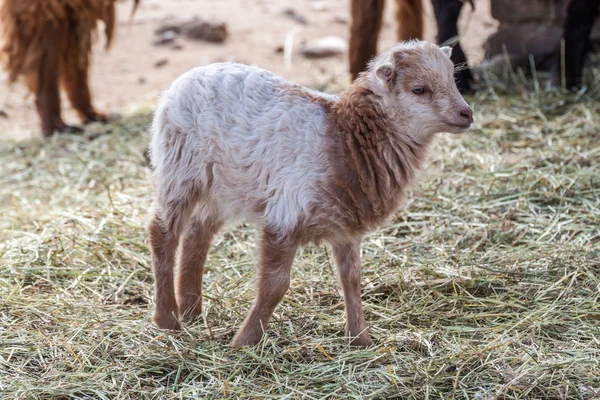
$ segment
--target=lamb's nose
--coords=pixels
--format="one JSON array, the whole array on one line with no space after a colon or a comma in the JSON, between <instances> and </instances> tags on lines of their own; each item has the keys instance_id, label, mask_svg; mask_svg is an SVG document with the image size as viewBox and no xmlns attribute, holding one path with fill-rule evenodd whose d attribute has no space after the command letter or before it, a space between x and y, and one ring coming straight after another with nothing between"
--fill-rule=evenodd
<instances>
[{"instance_id":1,"label":"lamb's nose","mask_svg":"<svg viewBox=\"0 0 600 400\"><path fill-rule=\"evenodd\" d=\"M460 116L465 119L470 123L471 123L474 121L473 117L473 113L469 106L460 111Z\"/></svg>"}]
</instances>

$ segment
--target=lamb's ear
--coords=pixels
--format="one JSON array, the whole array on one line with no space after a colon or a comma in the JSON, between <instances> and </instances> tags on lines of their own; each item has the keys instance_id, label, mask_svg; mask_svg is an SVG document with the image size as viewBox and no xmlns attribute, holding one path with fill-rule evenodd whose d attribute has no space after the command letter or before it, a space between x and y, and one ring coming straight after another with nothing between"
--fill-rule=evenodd
<instances>
[{"instance_id":1,"label":"lamb's ear","mask_svg":"<svg viewBox=\"0 0 600 400\"><path fill-rule=\"evenodd\" d=\"M392 58L396 66L400 66L406 55L403 51L397 51L392 54Z\"/></svg>"},{"instance_id":2,"label":"lamb's ear","mask_svg":"<svg viewBox=\"0 0 600 400\"><path fill-rule=\"evenodd\" d=\"M439 48L449 59L451 56L453 48L449 46L444 46Z\"/></svg>"},{"instance_id":3,"label":"lamb's ear","mask_svg":"<svg viewBox=\"0 0 600 400\"><path fill-rule=\"evenodd\" d=\"M378 66L375 72L378 79L384 83L385 85L389 87L393 82L395 76L395 72L393 66L390 64L385 64Z\"/></svg>"}]
</instances>

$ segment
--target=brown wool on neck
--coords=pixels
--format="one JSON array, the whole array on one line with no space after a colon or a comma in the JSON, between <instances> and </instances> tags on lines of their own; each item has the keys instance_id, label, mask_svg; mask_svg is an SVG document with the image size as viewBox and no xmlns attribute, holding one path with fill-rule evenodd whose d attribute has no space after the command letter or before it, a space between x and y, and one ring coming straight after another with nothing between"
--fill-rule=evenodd
<instances>
[{"instance_id":1,"label":"brown wool on neck","mask_svg":"<svg viewBox=\"0 0 600 400\"><path fill-rule=\"evenodd\" d=\"M330 151L330 158L335 173L331 183L331 196L335 198L335 205L346 218L351 228L361 231L371 229L383 222L397 207L402 197L403 192L413 179L424 159L430 140L424 143L416 142L407 132L402 132L401 127L395 127L391 117L387 114L378 96L369 89L365 78L359 78L338 101L332 105L329 113L330 121L329 134L333 144Z\"/></svg>"}]
</instances>

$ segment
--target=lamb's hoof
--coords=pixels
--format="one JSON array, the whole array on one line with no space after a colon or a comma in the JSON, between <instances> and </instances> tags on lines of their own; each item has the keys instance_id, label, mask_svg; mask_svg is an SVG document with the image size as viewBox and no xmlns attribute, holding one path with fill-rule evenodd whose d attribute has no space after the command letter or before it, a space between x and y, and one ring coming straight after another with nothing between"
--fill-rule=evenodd
<instances>
[{"instance_id":1,"label":"lamb's hoof","mask_svg":"<svg viewBox=\"0 0 600 400\"><path fill-rule=\"evenodd\" d=\"M367 348L373 345L373 341L371 339L368 335L369 334L362 334L357 337L350 338L350 345L356 347Z\"/></svg>"},{"instance_id":2,"label":"lamb's hoof","mask_svg":"<svg viewBox=\"0 0 600 400\"><path fill-rule=\"evenodd\" d=\"M232 341L230 346L237 349L244 347L250 347L255 345L259 343L262 337L262 332L259 334L238 332Z\"/></svg>"},{"instance_id":3,"label":"lamb's hoof","mask_svg":"<svg viewBox=\"0 0 600 400\"><path fill-rule=\"evenodd\" d=\"M153 318L154 323L160 328L163 329L173 330L176 331L181 329L180 323L173 314L159 314L155 312Z\"/></svg>"},{"instance_id":4,"label":"lamb's hoof","mask_svg":"<svg viewBox=\"0 0 600 400\"><path fill-rule=\"evenodd\" d=\"M182 321L190 321L195 319L202 314L202 302L200 298L195 297L189 297L191 298L182 299L178 301L179 307L179 312Z\"/></svg>"}]
</instances>

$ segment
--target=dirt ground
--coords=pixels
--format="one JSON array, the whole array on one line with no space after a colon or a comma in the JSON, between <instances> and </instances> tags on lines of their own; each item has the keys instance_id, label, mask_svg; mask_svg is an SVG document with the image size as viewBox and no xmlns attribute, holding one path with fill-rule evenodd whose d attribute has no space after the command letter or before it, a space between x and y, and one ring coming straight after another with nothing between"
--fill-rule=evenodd
<instances>
[{"instance_id":1,"label":"dirt ground","mask_svg":"<svg viewBox=\"0 0 600 400\"><path fill-rule=\"evenodd\" d=\"M109 52L104 52L102 36L95 45L91 81L95 105L102 110L127 114L141 108L153 108L159 94L178 76L191 68L221 61L236 61L265 68L300 84L337 91L341 90L348 82L346 55L316 60L305 59L298 51L303 41L333 35L348 39L348 0L143 0L132 22L128 22L132 2L126 1L118 5L118 27L115 41ZM33 101L21 85L7 86L6 75L3 70L0 74L0 109L7 115L0 118L0 139L26 139L39 135L38 120ZM180 48L152 45L155 28L168 17L187 18L193 17L223 20L227 25L229 36L223 45L177 38ZM459 26L465 51L471 64L477 64L483 57L481 47L486 38L495 31L497 23L489 14L489 0L475 0L476 8L474 12L468 7L464 7ZM384 26L380 35L379 48L384 49L395 44L395 25L392 12L393 2L388 0ZM426 1L426 40L435 40L436 29L431 5ZM294 42L292 64L285 66L283 53L275 50L284 45L287 36ZM67 101L63 99L64 116L67 123L75 124L79 122ZM302 25L281 12L290 8L306 18L308 24Z\"/></svg>"}]
</instances>

